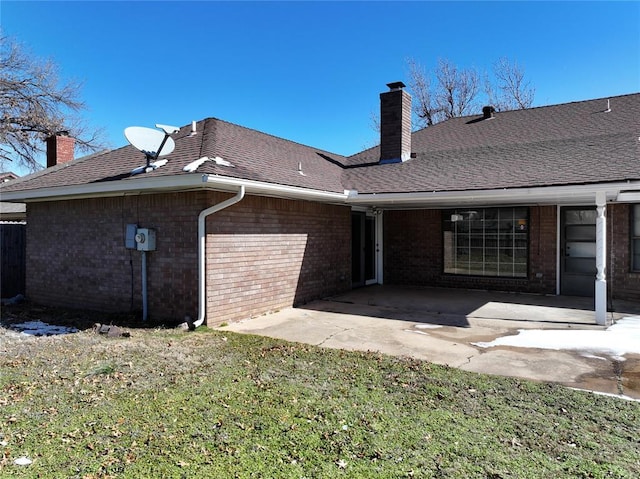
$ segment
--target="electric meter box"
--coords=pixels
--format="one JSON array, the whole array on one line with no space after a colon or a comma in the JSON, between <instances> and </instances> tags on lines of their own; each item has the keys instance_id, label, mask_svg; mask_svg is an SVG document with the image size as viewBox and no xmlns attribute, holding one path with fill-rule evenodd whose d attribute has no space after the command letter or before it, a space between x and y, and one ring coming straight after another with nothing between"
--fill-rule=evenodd
<instances>
[{"instance_id":1,"label":"electric meter box","mask_svg":"<svg viewBox=\"0 0 640 479\"><path fill-rule=\"evenodd\" d=\"M137 245L135 240L135 236L138 228L136 224L126 224L125 243L125 247L128 249L137 249Z\"/></svg>"},{"instance_id":2,"label":"electric meter box","mask_svg":"<svg viewBox=\"0 0 640 479\"><path fill-rule=\"evenodd\" d=\"M137 246L137 251L154 251L156 248L156 231L153 229L142 228L138 228L136 232L135 239Z\"/></svg>"}]
</instances>

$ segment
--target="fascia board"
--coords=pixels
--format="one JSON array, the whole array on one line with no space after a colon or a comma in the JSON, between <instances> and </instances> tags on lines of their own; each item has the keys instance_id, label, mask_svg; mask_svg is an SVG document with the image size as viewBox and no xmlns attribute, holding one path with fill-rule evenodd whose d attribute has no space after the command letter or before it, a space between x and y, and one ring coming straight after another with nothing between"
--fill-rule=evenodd
<instances>
[{"instance_id":1,"label":"fascia board","mask_svg":"<svg viewBox=\"0 0 640 479\"><path fill-rule=\"evenodd\" d=\"M383 207L418 207L422 206L443 207L468 204L483 205L506 204L514 205L521 204L594 204L596 192L605 192L608 201L619 201L619 192L623 190L640 189L640 182L618 183L531 188L491 190L486 190L402 193L383 193L359 194L351 195L347 200L347 204Z\"/></svg>"},{"instance_id":2,"label":"fascia board","mask_svg":"<svg viewBox=\"0 0 640 479\"><path fill-rule=\"evenodd\" d=\"M357 206L400 207L446 207L465 204L485 205L500 204L592 204L595 200L595 192L604 191L609 201L626 202L638 202L640 194L640 181L567 186L511 189L401 193L380 193L358 194L355 190L341 193L214 175L187 174L151 178L139 178L122 181L106 182L98 182L87 184L8 192L0 191L1 201L14 202L23 202L117 196L126 194L149 193L167 191L185 191L197 189L213 189L227 191L235 191L239 186L244 185L248 194L327 202Z\"/></svg>"},{"instance_id":3,"label":"fascia board","mask_svg":"<svg viewBox=\"0 0 640 479\"><path fill-rule=\"evenodd\" d=\"M314 201L323 201L343 204L347 198L348 194L291 186L242 179L236 178L213 175L204 175L203 180L208 185L217 189L226 189L233 187L245 186L247 194L295 199L300 199Z\"/></svg>"},{"instance_id":4,"label":"fascia board","mask_svg":"<svg viewBox=\"0 0 640 479\"><path fill-rule=\"evenodd\" d=\"M203 188L202 174L184 175L134 179L122 181L104 182L96 182L87 184L45 188L7 192L1 192L2 201L20 202L72 199L78 199L96 197L121 196L128 193L132 194L150 192L185 190L195 188Z\"/></svg>"},{"instance_id":5,"label":"fascia board","mask_svg":"<svg viewBox=\"0 0 640 479\"><path fill-rule=\"evenodd\" d=\"M2 201L13 202L25 202L119 196L127 194L150 193L166 191L185 191L197 189L211 189L227 191L235 191L239 186L244 185L248 194L337 203L344 204L347 194L247 180L213 175L190 174L161 177L132 179L121 181L95 183L9 192L2 192Z\"/></svg>"}]
</instances>

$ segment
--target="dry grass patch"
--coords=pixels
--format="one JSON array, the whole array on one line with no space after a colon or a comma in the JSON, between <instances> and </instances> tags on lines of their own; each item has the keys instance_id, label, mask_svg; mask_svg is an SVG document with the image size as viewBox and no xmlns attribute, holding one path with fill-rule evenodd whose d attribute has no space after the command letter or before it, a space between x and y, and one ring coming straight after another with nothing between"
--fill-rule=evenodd
<instances>
[{"instance_id":1,"label":"dry grass patch","mask_svg":"<svg viewBox=\"0 0 640 479\"><path fill-rule=\"evenodd\" d=\"M133 477L237 477L241 478L406 477L523 478L555 477L640 478L640 404L571 390L558 386L468 373L419 361L367 353L337 351L264 338L205 330L192 333L161 329L131 329L131 338L107 338L86 329L78 333L54 337L17 338L0 333L0 477ZM24 455L34 462L22 467L13 462Z\"/></svg>"}]
</instances>

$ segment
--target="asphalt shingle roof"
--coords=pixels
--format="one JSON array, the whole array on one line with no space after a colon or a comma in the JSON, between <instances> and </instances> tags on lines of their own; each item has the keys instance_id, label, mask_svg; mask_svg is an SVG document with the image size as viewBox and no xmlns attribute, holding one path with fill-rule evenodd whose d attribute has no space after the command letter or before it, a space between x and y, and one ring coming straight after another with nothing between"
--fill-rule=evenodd
<instances>
[{"instance_id":1,"label":"asphalt shingle roof","mask_svg":"<svg viewBox=\"0 0 640 479\"><path fill-rule=\"evenodd\" d=\"M206 162L198 169L198 173L215 174L270 183L336 192L342 192L341 176L342 170L340 164L345 161L344 157L319 149L307 146L219 120L208 119L206 123L201 156L213 157L218 156L231 163L234 167L217 166L212 162Z\"/></svg>"},{"instance_id":2,"label":"asphalt shingle roof","mask_svg":"<svg viewBox=\"0 0 640 479\"><path fill-rule=\"evenodd\" d=\"M483 120L482 115L455 118L415 132L412 136L412 150L417 157L404 163L361 167L377 160L380 147L375 147L348 158L344 181L345 188L355 188L364 193L464 190L544 186L594 183L640 179L640 94L611 97L607 111L607 99L594 100L499 113L492 119Z\"/></svg>"},{"instance_id":3,"label":"asphalt shingle roof","mask_svg":"<svg viewBox=\"0 0 640 479\"><path fill-rule=\"evenodd\" d=\"M372 148L347 158L210 117L197 123L197 134L191 135L191 125L184 126L173 136L176 146L174 152L164 157L169 163L155 171L131 177L130 171L145 164L144 154L129 146L75 160L2 185L1 191L16 191L117 181L127 182L132 178L195 174L211 174L276 184L336 192L351 188L363 193L438 191L452 191L597 183L640 179L640 93L607 98L498 113L490 120L479 115L452 119L412 133L412 148L416 157L404 163L379 165L379 147ZM223 158L234 166L222 166L210 161L203 164L193 174L182 171L185 165L204 156Z\"/></svg>"},{"instance_id":4,"label":"asphalt shingle roof","mask_svg":"<svg viewBox=\"0 0 640 479\"><path fill-rule=\"evenodd\" d=\"M195 135L191 135L191 125L185 126L173 136L176 147L172 153L160 158L168 160L166 165L151 172L132 176L130 171L146 164L145 155L130 145L117 149L74 160L13 181L2 188L2 192L79 185L99 182L126 181L143 177L150 178L177 175L191 175L213 174L277 184L337 192L342 192L341 179L342 168L339 166L346 158L320 149L313 148L213 118L209 118L197 123ZM212 158L219 157L231 163L234 167L220 166L211 161L206 162L193 173L184 172L182 167L204 156Z\"/></svg>"}]
</instances>

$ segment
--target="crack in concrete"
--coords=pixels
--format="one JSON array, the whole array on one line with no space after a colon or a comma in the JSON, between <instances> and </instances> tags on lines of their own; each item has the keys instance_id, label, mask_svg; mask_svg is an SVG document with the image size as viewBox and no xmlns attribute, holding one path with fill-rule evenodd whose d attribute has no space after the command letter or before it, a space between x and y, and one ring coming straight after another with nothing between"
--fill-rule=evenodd
<instances>
[{"instance_id":1,"label":"crack in concrete","mask_svg":"<svg viewBox=\"0 0 640 479\"><path fill-rule=\"evenodd\" d=\"M616 378L617 388L619 394L622 395L624 394L623 377L623 365L622 361L616 360L612 360L613 371Z\"/></svg>"},{"instance_id":2,"label":"crack in concrete","mask_svg":"<svg viewBox=\"0 0 640 479\"><path fill-rule=\"evenodd\" d=\"M349 331L353 330L355 328L346 328L339 331L334 332L319 343L318 342L317 346L323 346L326 342L330 340L339 334Z\"/></svg>"}]
</instances>

